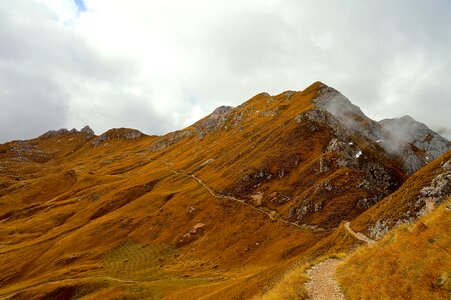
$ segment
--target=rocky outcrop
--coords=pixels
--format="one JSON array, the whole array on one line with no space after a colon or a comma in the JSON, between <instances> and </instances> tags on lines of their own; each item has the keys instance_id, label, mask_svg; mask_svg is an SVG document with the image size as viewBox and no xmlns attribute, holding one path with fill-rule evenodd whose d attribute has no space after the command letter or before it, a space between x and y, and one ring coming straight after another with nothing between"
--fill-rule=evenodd
<instances>
[{"instance_id":1,"label":"rocky outcrop","mask_svg":"<svg viewBox=\"0 0 451 300\"><path fill-rule=\"evenodd\" d=\"M410 201L408 207L403 211L402 215L398 216L395 218L387 218L379 220L374 224L368 227L368 234L376 239L380 239L391 229L399 225L406 223L411 223L413 222L423 215L429 212L437 206L443 203L447 198L451 196L451 160L448 160L442 164L437 175L432 180L429 185L423 187L419 192L418 196Z\"/></svg>"},{"instance_id":2,"label":"rocky outcrop","mask_svg":"<svg viewBox=\"0 0 451 300\"><path fill-rule=\"evenodd\" d=\"M144 136L145 135L141 132L135 129L123 128L115 128L109 130L101 135L91 142L91 144L95 147L104 142L115 139L123 139L130 140L139 138Z\"/></svg>"},{"instance_id":3,"label":"rocky outcrop","mask_svg":"<svg viewBox=\"0 0 451 300\"><path fill-rule=\"evenodd\" d=\"M46 139L58 136L65 136L73 134L81 133L85 135L88 138L94 137L95 135L94 131L88 126L84 126L79 132L78 130L74 128L69 131L68 129L64 128L57 130L51 130L47 132L40 136L39 137L39 138L44 139Z\"/></svg>"},{"instance_id":4,"label":"rocky outcrop","mask_svg":"<svg viewBox=\"0 0 451 300\"><path fill-rule=\"evenodd\" d=\"M88 126L83 127L80 131L82 133L86 134L88 136L95 136L95 134L93 130Z\"/></svg>"},{"instance_id":5,"label":"rocky outcrop","mask_svg":"<svg viewBox=\"0 0 451 300\"><path fill-rule=\"evenodd\" d=\"M159 138L150 145L150 151L155 152L163 150L172 145L186 138L190 137L194 135L193 130L189 129L185 129L185 130L176 131Z\"/></svg>"},{"instance_id":6,"label":"rocky outcrop","mask_svg":"<svg viewBox=\"0 0 451 300\"><path fill-rule=\"evenodd\" d=\"M211 132L217 129L223 128L224 124L228 120L227 113L231 111L234 107L226 106L220 106L213 111L210 115L198 122L194 124L199 138L201 139Z\"/></svg>"},{"instance_id":7,"label":"rocky outcrop","mask_svg":"<svg viewBox=\"0 0 451 300\"><path fill-rule=\"evenodd\" d=\"M203 232L206 225L207 224L201 223L197 223L185 234L181 236L177 243L176 242L177 247L180 247L189 243L193 241L197 238L197 235Z\"/></svg>"}]
</instances>

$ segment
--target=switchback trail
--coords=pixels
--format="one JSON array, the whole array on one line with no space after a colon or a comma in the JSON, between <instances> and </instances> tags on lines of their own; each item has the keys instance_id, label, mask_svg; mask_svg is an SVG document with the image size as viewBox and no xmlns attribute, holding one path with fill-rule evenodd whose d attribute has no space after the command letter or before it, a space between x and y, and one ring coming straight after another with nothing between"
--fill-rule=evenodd
<instances>
[{"instance_id":1,"label":"switchback trail","mask_svg":"<svg viewBox=\"0 0 451 300\"><path fill-rule=\"evenodd\" d=\"M174 165L169 162L163 160L157 159L157 160L165 165L168 170L177 175L180 175L191 178L196 181L210 193L214 197L218 199L222 199L229 200L241 203L241 204L246 206L268 216L271 220L283 223L283 224L296 227L302 229L314 230L319 231L326 231L326 230L317 226L313 226L302 224L304 225L300 225L283 219L275 217L276 211L271 211L269 212L263 209L254 206L248 203L243 199L239 199L235 197L221 194L217 192L196 176L193 174L188 173L184 170L175 170L170 167Z\"/></svg>"},{"instance_id":2,"label":"switchback trail","mask_svg":"<svg viewBox=\"0 0 451 300\"><path fill-rule=\"evenodd\" d=\"M345 225L346 230L357 239L370 244L377 242L374 240L369 238L363 234L359 232L355 232L350 226L350 222L346 222Z\"/></svg>"},{"instance_id":3,"label":"switchback trail","mask_svg":"<svg viewBox=\"0 0 451 300\"><path fill-rule=\"evenodd\" d=\"M309 299L316 300L344 300L345 298L340 288L336 279L335 273L337 266L344 260L338 259L329 259L320 263L307 270L307 273L310 279L305 285Z\"/></svg>"}]
</instances>

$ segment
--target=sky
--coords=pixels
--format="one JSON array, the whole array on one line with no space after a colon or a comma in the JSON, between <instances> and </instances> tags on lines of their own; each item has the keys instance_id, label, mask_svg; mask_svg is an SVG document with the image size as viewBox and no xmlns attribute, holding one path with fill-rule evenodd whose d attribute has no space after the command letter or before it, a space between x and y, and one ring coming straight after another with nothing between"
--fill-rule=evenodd
<instances>
[{"instance_id":1,"label":"sky","mask_svg":"<svg viewBox=\"0 0 451 300\"><path fill-rule=\"evenodd\" d=\"M0 143L16 139L30 139L52 129L90 127L98 134L115 127L129 127L138 129L147 134L162 134L185 127L222 105L238 105L260 92L275 94L288 90L301 90L318 80L340 91L370 117L377 120L409 115L451 139L451 0L316 1L298 0L164 0L16 0L0 2Z\"/></svg>"}]
</instances>

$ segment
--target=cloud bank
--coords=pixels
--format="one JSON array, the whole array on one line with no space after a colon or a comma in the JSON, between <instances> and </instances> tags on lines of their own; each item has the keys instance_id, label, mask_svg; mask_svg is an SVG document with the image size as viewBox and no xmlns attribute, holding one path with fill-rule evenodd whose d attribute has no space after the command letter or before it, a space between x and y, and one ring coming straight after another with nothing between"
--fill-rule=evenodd
<instances>
[{"instance_id":1,"label":"cloud bank","mask_svg":"<svg viewBox=\"0 0 451 300\"><path fill-rule=\"evenodd\" d=\"M222 105L237 105L263 90L273 95L286 90L301 90L318 79L339 90L371 117L377 119L397 117L407 114L450 137L451 119L451 2L446 0L418 1L379 1L370 3L361 1L235 0L227 1L205 0L131 1L108 0L17 0L0 2L0 141L31 138L51 129L80 127L89 124L98 134L112 127L134 127L148 134L162 134L188 125Z\"/></svg>"}]
</instances>

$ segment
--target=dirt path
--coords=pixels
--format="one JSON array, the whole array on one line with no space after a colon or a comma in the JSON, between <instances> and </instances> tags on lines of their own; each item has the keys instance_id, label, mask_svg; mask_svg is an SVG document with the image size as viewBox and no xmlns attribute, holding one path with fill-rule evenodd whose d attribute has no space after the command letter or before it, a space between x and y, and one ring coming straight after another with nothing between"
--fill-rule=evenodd
<instances>
[{"instance_id":1,"label":"dirt path","mask_svg":"<svg viewBox=\"0 0 451 300\"><path fill-rule=\"evenodd\" d=\"M363 234L359 232L355 232L350 226L350 222L346 222L345 225L346 230L357 239L365 242L371 244L371 243L375 243L376 241L369 238Z\"/></svg>"},{"instance_id":2,"label":"dirt path","mask_svg":"<svg viewBox=\"0 0 451 300\"><path fill-rule=\"evenodd\" d=\"M168 170L177 175L180 175L191 178L196 181L202 186L214 197L218 199L222 199L229 200L241 203L241 204L246 206L268 216L271 220L283 223L283 224L296 227L302 229L321 231L325 231L326 230L317 226L301 225L274 216L278 213L275 211L271 211L269 212L263 209L254 206L248 203L243 199L239 199L232 196L224 195L217 192L196 176L193 174L188 173L184 170L176 170L172 168L173 164L169 162L162 160L158 159L158 161L164 164Z\"/></svg>"},{"instance_id":3,"label":"dirt path","mask_svg":"<svg viewBox=\"0 0 451 300\"><path fill-rule=\"evenodd\" d=\"M346 299L341 291L341 290L336 279L335 273L337 266L344 260L338 259L329 259L325 261L318 264L306 271L311 280L305 284L309 298L313 300L342 300Z\"/></svg>"}]
</instances>

